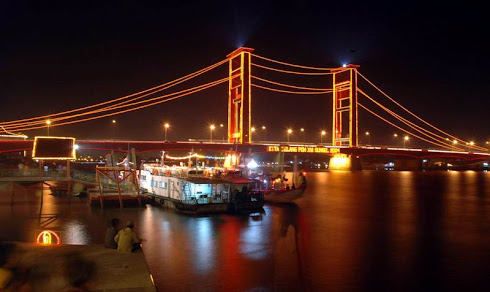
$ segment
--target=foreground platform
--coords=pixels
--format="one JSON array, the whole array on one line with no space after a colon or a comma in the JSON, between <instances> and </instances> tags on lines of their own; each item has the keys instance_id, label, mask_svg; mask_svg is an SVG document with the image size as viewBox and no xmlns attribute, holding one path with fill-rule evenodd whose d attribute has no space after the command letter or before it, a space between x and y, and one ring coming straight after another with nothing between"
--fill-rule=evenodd
<instances>
[{"instance_id":1,"label":"foreground platform","mask_svg":"<svg viewBox=\"0 0 490 292\"><path fill-rule=\"evenodd\" d=\"M25 244L20 244L18 248L22 251L21 256L21 265L34 266L36 270L40 270L45 275L42 279L35 282L34 289L37 291L64 291L67 284L64 275L63 263L69 257L78 255L85 259L94 263L96 267L94 279L89 284L91 291L156 291L149 272L143 252L128 254L119 253L115 250L105 248L101 245L90 245L86 246L76 245L54 245L48 246Z\"/></svg>"}]
</instances>

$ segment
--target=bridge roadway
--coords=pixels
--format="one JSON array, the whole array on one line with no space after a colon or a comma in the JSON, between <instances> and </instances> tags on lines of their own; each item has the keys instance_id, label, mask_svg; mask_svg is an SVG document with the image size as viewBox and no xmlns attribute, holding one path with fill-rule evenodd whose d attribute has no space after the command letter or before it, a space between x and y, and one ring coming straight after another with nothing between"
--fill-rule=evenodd
<instances>
[{"instance_id":1,"label":"bridge roadway","mask_svg":"<svg viewBox=\"0 0 490 292\"><path fill-rule=\"evenodd\" d=\"M490 160L490 153L476 152L477 153L429 149L406 148L383 146L362 146L357 148L328 146L315 144L299 143L260 142L248 144L237 144L215 141L198 141L180 142L115 140L77 140L78 151L82 152L85 150L113 151L125 152L134 147L137 152L141 153L148 152L155 152L163 150L168 151L187 151L218 152L235 151L241 153L275 153L280 152L299 154L322 154L331 156L339 153L344 154L358 156L369 156L382 155L408 157L421 159L428 158L450 158L461 159L469 161ZM26 140L6 141L4 140L0 142L0 154L33 150L33 140Z\"/></svg>"}]
</instances>

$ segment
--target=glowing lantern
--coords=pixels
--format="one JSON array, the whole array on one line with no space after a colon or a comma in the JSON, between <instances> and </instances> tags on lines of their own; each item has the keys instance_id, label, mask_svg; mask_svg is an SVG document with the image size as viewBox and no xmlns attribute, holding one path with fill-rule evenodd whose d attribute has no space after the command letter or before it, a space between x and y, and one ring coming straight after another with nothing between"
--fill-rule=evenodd
<instances>
[{"instance_id":1,"label":"glowing lantern","mask_svg":"<svg viewBox=\"0 0 490 292\"><path fill-rule=\"evenodd\" d=\"M41 232L40 232L37 237L37 240L36 240L38 244L49 245L55 244L57 245L61 244L61 240L59 236L56 232L49 230L45 230ZM53 242L53 237L55 238L55 242Z\"/></svg>"}]
</instances>

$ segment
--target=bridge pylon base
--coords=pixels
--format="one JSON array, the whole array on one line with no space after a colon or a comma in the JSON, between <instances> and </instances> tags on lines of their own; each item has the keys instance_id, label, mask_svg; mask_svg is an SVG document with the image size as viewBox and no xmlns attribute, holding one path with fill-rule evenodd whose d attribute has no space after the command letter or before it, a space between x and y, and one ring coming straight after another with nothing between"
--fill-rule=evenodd
<instances>
[{"instance_id":1,"label":"bridge pylon base","mask_svg":"<svg viewBox=\"0 0 490 292\"><path fill-rule=\"evenodd\" d=\"M349 171L362 170L361 163L359 157L350 155L342 154L334 154L334 155L330 157L329 166L329 170L340 170Z\"/></svg>"}]
</instances>

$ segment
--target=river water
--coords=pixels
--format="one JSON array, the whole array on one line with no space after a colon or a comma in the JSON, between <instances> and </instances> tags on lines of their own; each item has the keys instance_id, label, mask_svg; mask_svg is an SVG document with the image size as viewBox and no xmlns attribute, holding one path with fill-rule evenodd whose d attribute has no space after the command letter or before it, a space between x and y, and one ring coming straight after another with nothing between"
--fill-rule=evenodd
<instances>
[{"instance_id":1,"label":"river water","mask_svg":"<svg viewBox=\"0 0 490 292\"><path fill-rule=\"evenodd\" d=\"M143 247L150 270L160 291L241 291L260 290L291 291L306 290L310 291L421 290L472 290L489 291L490 269L490 172L364 172L332 172L308 173L308 188L298 206L266 205L263 213L244 215L187 216L157 207L114 209L89 208L84 199L72 199L70 203L64 198L57 198L44 191L44 204L40 206L40 191L17 191L13 208L9 203L10 198L6 190L1 191L0 216L0 236L5 239L32 242L38 230L50 229L60 233L63 243L72 244L102 243L107 221L114 217L135 221L140 237L146 240Z\"/></svg>"}]
</instances>

